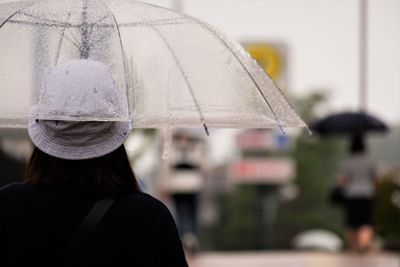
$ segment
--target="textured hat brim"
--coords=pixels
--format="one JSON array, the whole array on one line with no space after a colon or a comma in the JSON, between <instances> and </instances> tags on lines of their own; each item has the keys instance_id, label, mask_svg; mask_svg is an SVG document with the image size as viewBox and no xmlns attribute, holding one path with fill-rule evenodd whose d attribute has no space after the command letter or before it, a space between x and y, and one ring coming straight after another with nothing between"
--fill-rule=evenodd
<instances>
[{"instance_id":1,"label":"textured hat brim","mask_svg":"<svg viewBox=\"0 0 400 267\"><path fill-rule=\"evenodd\" d=\"M58 140L49 134L48 134L40 121L36 120L30 120L28 123L28 133L33 144L42 151L52 156L63 159L72 160L81 160L95 158L103 156L115 150L125 142L129 135L130 131L129 122L113 122L113 126L110 130L108 138L99 139L99 141L93 144L82 146L76 146L66 143L62 143Z\"/></svg>"}]
</instances>

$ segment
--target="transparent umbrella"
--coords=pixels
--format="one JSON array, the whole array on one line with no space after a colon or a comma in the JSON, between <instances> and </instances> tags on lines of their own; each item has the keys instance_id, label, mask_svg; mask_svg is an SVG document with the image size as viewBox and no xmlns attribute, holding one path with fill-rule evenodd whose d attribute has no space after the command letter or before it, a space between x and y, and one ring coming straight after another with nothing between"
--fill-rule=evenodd
<instances>
[{"instance_id":1,"label":"transparent umbrella","mask_svg":"<svg viewBox=\"0 0 400 267\"><path fill-rule=\"evenodd\" d=\"M108 120L131 121L136 128L184 127L191 126L230 127L245 127L268 128L277 126L282 127L305 127L306 125L296 113L282 92L240 45L228 38L220 31L206 23L195 18L178 13L168 9L141 2L126 0L41 0L9 3L0 5L0 126L25 127L28 118L78 120ZM96 60L107 64L111 69L119 89L124 96L126 108L120 108L121 112L101 113L97 116L74 118L58 114L34 113L32 107L43 100L42 88L51 68L66 61L80 58Z\"/></svg>"}]
</instances>

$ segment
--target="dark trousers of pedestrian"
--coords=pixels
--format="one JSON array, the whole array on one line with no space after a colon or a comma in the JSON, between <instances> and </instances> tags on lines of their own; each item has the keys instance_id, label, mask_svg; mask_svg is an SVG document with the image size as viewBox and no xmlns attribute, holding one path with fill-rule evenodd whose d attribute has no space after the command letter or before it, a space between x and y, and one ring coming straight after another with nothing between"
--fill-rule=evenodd
<instances>
[{"instance_id":1,"label":"dark trousers of pedestrian","mask_svg":"<svg viewBox=\"0 0 400 267\"><path fill-rule=\"evenodd\" d=\"M192 233L197 236L197 194L191 194L188 193L184 194L173 194L173 197L175 205L177 223L179 231L182 236L187 233Z\"/></svg>"}]
</instances>

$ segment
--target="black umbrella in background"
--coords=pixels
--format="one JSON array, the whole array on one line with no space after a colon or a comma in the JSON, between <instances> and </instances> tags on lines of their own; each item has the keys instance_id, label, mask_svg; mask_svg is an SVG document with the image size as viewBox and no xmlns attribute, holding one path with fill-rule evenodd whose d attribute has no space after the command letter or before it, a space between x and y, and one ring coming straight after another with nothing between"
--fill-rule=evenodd
<instances>
[{"instance_id":1,"label":"black umbrella in background","mask_svg":"<svg viewBox=\"0 0 400 267\"><path fill-rule=\"evenodd\" d=\"M344 112L340 113L332 114L317 121L311 125L311 130L316 132L321 135L348 134L353 135L358 133L360 134L370 132L379 132L383 133L388 131L388 126L384 122L372 115L362 111L358 112Z\"/></svg>"}]
</instances>

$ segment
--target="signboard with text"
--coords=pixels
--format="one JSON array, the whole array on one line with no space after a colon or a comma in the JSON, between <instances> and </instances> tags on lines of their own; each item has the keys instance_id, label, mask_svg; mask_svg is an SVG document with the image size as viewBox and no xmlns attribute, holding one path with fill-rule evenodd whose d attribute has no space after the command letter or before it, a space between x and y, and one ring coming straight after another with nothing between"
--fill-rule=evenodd
<instances>
[{"instance_id":1,"label":"signboard with text","mask_svg":"<svg viewBox=\"0 0 400 267\"><path fill-rule=\"evenodd\" d=\"M295 166L294 161L288 158L266 159L257 159L244 159L240 161L234 163L231 167L231 177L235 182L242 183L282 184L290 181L293 179L295 172Z\"/></svg>"}]
</instances>

